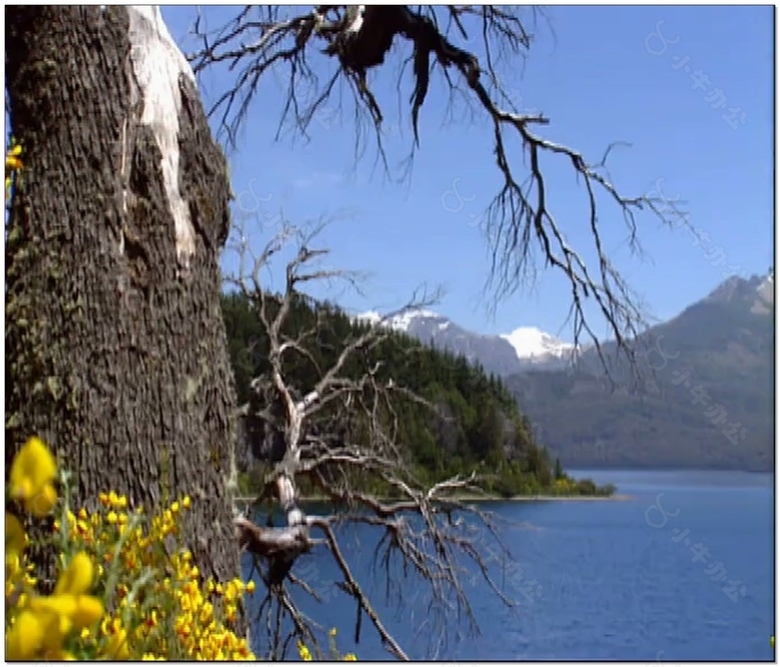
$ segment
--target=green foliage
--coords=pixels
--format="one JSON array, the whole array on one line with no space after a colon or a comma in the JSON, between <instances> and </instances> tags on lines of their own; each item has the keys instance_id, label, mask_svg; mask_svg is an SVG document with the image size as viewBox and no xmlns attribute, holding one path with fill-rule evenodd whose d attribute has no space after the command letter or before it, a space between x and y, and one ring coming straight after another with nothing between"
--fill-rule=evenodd
<instances>
[{"instance_id":1,"label":"green foliage","mask_svg":"<svg viewBox=\"0 0 780 667\"><path fill-rule=\"evenodd\" d=\"M410 389L436 407L436 412L410 400L399 400L395 405L399 441L407 465L422 484L433 484L455 474L476 471L489 477L486 490L499 495L510 496L551 492L553 482L563 471L553 470L548 452L535 441L529 420L520 414L513 396L499 379L470 364L465 357L432 349L407 336L393 333L371 350L355 354L345 366L343 375L356 380L381 361L377 379ZM300 297L293 302L283 326L284 333L295 338L305 331L311 331L304 344L312 356L292 355L286 356L285 377L302 394L310 391L323 372L332 366L349 341L368 331L368 325L354 322L333 304L316 302ZM242 404L252 400L251 379L269 372L267 337L251 304L243 295L232 293L223 296L223 311L239 399ZM360 441L367 428L358 412L348 418L340 417L336 426L327 422L335 416L325 408L316 416L321 427L349 433L353 441ZM391 488L367 476L353 481L365 492L390 495ZM239 480L243 490L260 488L262 474L254 469ZM596 493L596 488L571 487L571 495ZM268 318L275 315L279 304L268 301ZM305 495L312 490L301 479L301 492Z\"/></svg>"}]
</instances>

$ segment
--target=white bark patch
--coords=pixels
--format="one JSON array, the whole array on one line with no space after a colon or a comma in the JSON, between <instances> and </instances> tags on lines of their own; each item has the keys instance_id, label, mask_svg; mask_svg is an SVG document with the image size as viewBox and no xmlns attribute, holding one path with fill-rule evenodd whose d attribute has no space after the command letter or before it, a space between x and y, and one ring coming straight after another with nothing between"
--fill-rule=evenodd
<instances>
[{"instance_id":1,"label":"white bark patch","mask_svg":"<svg viewBox=\"0 0 780 667\"><path fill-rule=\"evenodd\" d=\"M130 57L143 102L141 123L151 128L162 155L162 170L165 190L175 227L177 260L180 268L187 270L195 253L195 234L188 207L181 194L179 187L179 168L180 156L178 144L179 116L181 108L180 75L185 74L195 85L195 77L189 64L171 36L157 6L128 6L130 20L129 37L131 48Z\"/></svg>"}]
</instances>

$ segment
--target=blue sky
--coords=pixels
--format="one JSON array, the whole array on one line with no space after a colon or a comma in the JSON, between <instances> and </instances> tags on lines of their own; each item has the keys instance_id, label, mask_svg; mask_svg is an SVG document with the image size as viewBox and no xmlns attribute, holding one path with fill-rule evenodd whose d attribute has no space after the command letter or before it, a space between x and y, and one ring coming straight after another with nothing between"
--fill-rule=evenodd
<instances>
[{"instance_id":1,"label":"blue sky","mask_svg":"<svg viewBox=\"0 0 780 667\"><path fill-rule=\"evenodd\" d=\"M717 259L708 259L686 231L663 228L653 215L639 215L640 237L649 259L631 259L620 210L604 201L600 221L607 251L656 318L668 319L719 285L727 268L739 265L741 272L762 274L773 264L773 8L769 7L588 7L556 6L545 9L547 20L536 23L536 40L526 61L507 62L499 69L515 103L542 111L552 122L539 133L552 140L572 146L597 163L611 141L629 141L633 146L612 151L609 174L626 195L639 195L660 187L668 198L680 197L694 227L705 233ZM484 212L501 183L493 156L490 126L478 109L470 118L463 102L455 108L455 119L446 119L447 96L442 85L433 85L420 117L421 142L408 183L389 182L375 167L372 143L361 160L355 161L355 132L349 104L339 114L337 97L320 119L312 123L309 142L295 141L289 132L274 140L281 112L281 83L270 75L253 104L237 151L229 154L233 190L240 198L233 213L253 228L252 244L262 246L271 236L273 218L279 211L296 224L330 215L336 218L320 238L332 251L331 265L369 273L364 296L319 284L313 291L316 296L329 296L353 310L399 307L422 284L442 286L446 293L435 309L462 325L483 333L504 333L529 324L571 340L571 325L564 326L570 303L566 281L548 269L531 285L500 302L493 316L487 312L484 292L489 268L487 241L472 221ZM397 176L413 141L407 101L412 91L411 72L403 76L399 98L397 78L401 55L410 54L405 44L388 59L387 70L374 75L370 84L385 110L388 154L393 175ZM583 192L566 162L553 160L548 165L552 211L573 246L592 259ZM196 15L193 7L167 7L162 10L172 34L186 52L194 47L186 34ZM200 89L208 103L233 81L222 69L204 75ZM720 88L728 107L740 107L747 115L735 131L722 116L729 108L713 109L722 98L702 99ZM211 28L230 16L231 8L203 8ZM314 54L319 72L333 71L326 57ZM518 145L509 154L517 170L524 169ZM708 77L699 90L691 77L699 70ZM460 203L447 192L454 184L464 200ZM228 255L222 260L226 272L236 267ZM667 44L652 36L659 25ZM713 267L722 256L728 264Z\"/></svg>"}]
</instances>

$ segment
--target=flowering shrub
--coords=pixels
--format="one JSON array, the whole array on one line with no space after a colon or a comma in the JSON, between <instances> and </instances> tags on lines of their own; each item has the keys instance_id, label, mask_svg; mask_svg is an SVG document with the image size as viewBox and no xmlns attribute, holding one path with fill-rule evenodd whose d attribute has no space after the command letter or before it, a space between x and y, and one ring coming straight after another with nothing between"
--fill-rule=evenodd
<instances>
[{"instance_id":1,"label":"flowering shrub","mask_svg":"<svg viewBox=\"0 0 780 667\"><path fill-rule=\"evenodd\" d=\"M11 467L7 492L6 531L6 659L13 660L101 659L188 660L256 660L245 641L228 627L236 618L242 596L254 592L254 581L245 585L239 578L222 584L211 579L203 581L190 553L182 544L181 517L191 508L191 500L185 496L148 520L143 509L129 510L127 499L113 492L100 494L98 512L69 509L67 475L60 474L66 496L59 500L54 485L57 475L56 461L44 443L33 436L19 452ZM25 559L30 542L21 521L7 509L10 500L35 519L55 512L54 531L50 538L59 551L59 576L51 596L38 595L34 568ZM299 643L301 658L312 659L307 648ZM338 655L332 640L336 632L330 631L333 655ZM356 660L351 653L343 660Z\"/></svg>"},{"instance_id":2,"label":"flowering shrub","mask_svg":"<svg viewBox=\"0 0 780 667\"><path fill-rule=\"evenodd\" d=\"M60 504L54 489L56 462L46 446L37 438L31 438L19 452L10 471L8 495L36 519L60 509L52 537L59 550L60 573L52 596L37 595L34 571L26 562L27 536L20 520L6 510L6 647L8 659L84 659L255 660L245 639L237 637L227 626L235 619L242 594L254 591L254 581L245 586L239 578L223 584L208 579L201 584L199 570L180 540L180 516L190 508L191 500L185 496L148 521L142 509L129 513L127 499L112 492L99 495L101 509L93 514L81 509L72 513L66 500Z\"/></svg>"}]
</instances>

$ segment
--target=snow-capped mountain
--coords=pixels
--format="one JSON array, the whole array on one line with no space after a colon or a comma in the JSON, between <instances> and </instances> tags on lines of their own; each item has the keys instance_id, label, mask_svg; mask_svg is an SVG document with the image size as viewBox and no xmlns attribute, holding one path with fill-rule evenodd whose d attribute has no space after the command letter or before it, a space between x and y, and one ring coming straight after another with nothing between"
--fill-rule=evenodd
<instances>
[{"instance_id":1,"label":"snow-capped mountain","mask_svg":"<svg viewBox=\"0 0 780 667\"><path fill-rule=\"evenodd\" d=\"M531 369L552 370L563 367L569 360L574 347L534 327L521 327L506 335L483 335L467 330L435 312L427 310L409 310L385 319L377 312L371 311L360 314L355 318L374 323L379 323L406 334L434 347L466 356L470 361L480 363L487 372L503 376Z\"/></svg>"},{"instance_id":2,"label":"snow-capped mountain","mask_svg":"<svg viewBox=\"0 0 780 667\"><path fill-rule=\"evenodd\" d=\"M411 309L398 314L386 318L384 324L396 331L408 333L414 323L424 320L443 320L442 324L446 325L449 322L437 314L431 311L419 309ZM371 323L379 323L383 318L381 314L375 311L368 311L357 316L357 319L365 320Z\"/></svg>"},{"instance_id":3,"label":"snow-capped mountain","mask_svg":"<svg viewBox=\"0 0 780 667\"><path fill-rule=\"evenodd\" d=\"M509 334L500 337L509 342L515 350L519 359L534 363L547 363L569 358L574 350L574 345L563 341L534 327L519 327Z\"/></svg>"}]
</instances>

